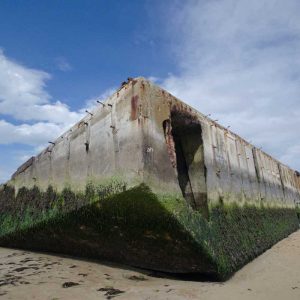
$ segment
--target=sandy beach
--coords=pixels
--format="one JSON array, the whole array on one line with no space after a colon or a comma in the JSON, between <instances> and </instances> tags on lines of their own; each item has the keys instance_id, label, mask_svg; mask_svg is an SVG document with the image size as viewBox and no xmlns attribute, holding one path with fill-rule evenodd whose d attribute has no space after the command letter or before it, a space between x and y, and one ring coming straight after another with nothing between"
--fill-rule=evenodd
<instances>
[{"instance_id":1,"label":"sandy beach","mask_svg":"<svg viewBox=\"0 0 300 300\"><path fill-rule=\"evenodd\" d=\"M91 299L208 299L270 299L274 300L290 299L300 299L300 230L280 242L240 270L230 279L223 283L206 281L198 278L167 278L151 271L136 269L130 267L95 261L84 260L61 256L4 248L0 248L0 295L1 299Z\"/></svg>"}]
</instances>

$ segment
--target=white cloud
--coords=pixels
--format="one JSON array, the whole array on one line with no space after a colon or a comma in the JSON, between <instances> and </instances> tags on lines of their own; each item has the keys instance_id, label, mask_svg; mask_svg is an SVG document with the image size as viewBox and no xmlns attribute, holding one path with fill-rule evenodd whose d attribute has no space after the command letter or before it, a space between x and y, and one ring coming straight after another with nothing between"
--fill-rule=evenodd
<instances>
[{"instance_id":1,"label":"white cloud","mask_svg":"<svg viewBox=\"0 0 300 300\"><path fill-rule=\"evenodd\" d=\"M0 50L0 113L10 113L11 107L10 103L14 102L13 103L22 107L24 105L38 104L40 105L48 102L50 96L45 90L45 81L50 78L50 75L44 72L28 68L25 67L7 58L4 54L2 50ZM5 108L9 108L9 111L6 111Z\"/></svg>"},{"instance_id":2,"label":"white cloud","mask_svg":"<svg viewBox=\"0 0 300 300\"><path fill-rule=\"evenodd\" d=\"M70 64L67 60L66 58L62 57L57 57L55 60L57 68L61 71L64 72L70 71L72 70L72 66Z\"/></svg>"},{"instance_id":3,"label":"white cloud","mask_svg":"<svg viewBox=\"0 0 300 300\"><path fill-rule=\"evenodd\" d=\"M73 111L65 104L59 101L52 101L51 97L46 89L46 82L52 77L47 73L42 71L29 68L18 63L7 57L0 48L0 145L19 144L32 146L24 150L20 150L17 145L9 155L6 152L5 156L11 157L9 161L2 160L0 171L0 182L8 179L13 170L21 163L42 150L46 145L48 141L52 141L83 117L86 109L93 109L97 104L97 100L103 101L114 92L114 88L107 89L98 97L90 99L86 102L86 107L78 111ZM60 59L57 62L62 71L66 71L71 68L65 59ZM7 116L11 117L9 122Z\"/></svg>"},{"instance_id":4,"label":"white cloud","mask_svg":"<svg viewBox=\"0 0 300 300\"><path fill-rule=\"evenodd\" d=\"M163 82L164 87L205 114L211 113L213 118L218 119L222 125L231 125L231 129L254 143L292 167L300 169L300 141L299 137L300 119L300 24L299 20L300 2L296 0L284 1L267 0L243 1L226 0L224 1L192 1L180 2L178 7L169 12L172 16L168 34L172 41L175 48L176 58L181 70L178 74L169 76Z\"/></svg>"},{"instance_id":5,"label":"white cloud","mask_svg":"<svg viewBox=\"0 0 300 300\"><path fill-rule=\"evenodd\" d=\"M75 123L82 115L79 113L70 111L68 106L58 101L51 103L50 101L51 97L46 90L46 81L52 77L49 74L45 72L28 68L7 58L1 50L0 52L0 114L11 115L15 120L28 121L41 121L57 123L57 124L68 125Z\"/></svg>"},{"instance_id":6,"label":"white cloud","mask_svg":"<svg viewBox=\"0 0 300 300\"><path fill-rule=\"evenodd\" d=\"M0 48L0 144L4 145L13 144L31 145L33 149L24 151L16 157L10 157L14 162L2 163L0 173L0 180L8 179L13 167L23 161L30 156L37 153L41 146L57 137L75 123L83 116L82 112L71 111L67 105L59 101L51 102L51 97L46 89L46 81L52 77L47 73L42 71L29 68L20 64L5 56L4 52ZM7 116L11 118L7 122Z\"/></svg>"},{"instance_id":7,"label":"white cloud","mask_svg":"<svg viewBox=\"0 0 300 300\"><path fill-rule=\"evenodd\" d=\"M0 144L8 144L17 143L35 146L37 146L48 141L50 141L57 137L61 134L63 129L67 129L60 126L54 123L45 123L39 122L32 125L26 124L18 125L14 125L4 120L0 120Z\"/></svg>"}]
</instances>

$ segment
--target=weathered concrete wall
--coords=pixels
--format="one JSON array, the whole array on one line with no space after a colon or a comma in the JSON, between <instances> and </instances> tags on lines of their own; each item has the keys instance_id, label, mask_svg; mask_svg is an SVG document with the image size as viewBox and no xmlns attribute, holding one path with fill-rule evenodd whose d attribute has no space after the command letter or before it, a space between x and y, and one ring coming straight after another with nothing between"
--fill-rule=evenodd
<instances>
[{"instance_id":1,"label":"weathered concrete wall","mask_svg":"<svg viewBox=\"0 0 300 300\"><path fill-rule=\"evenodd\" d=\"M300 200L300 191L296 172L276 160L240 137L201 114L163 90L145 81L144 86L144 94L145 102L151 103L150 117L145 120L144 133L152 149L151 158L145 167L150 181L155 181L155 177L161 179L156 182L158 190L160 185L163 190L168 183L170 190L176 189L177 179L176 167L172 166L168 149L169 145L165 141L163 129L163 121L171 119L171 112L185 113L185 118L192 118L201 125L205 159L207 191L209 204L216 204L220 202L252 203L258 205L263 204L271 206L288 207L295 207L295 202Z\"/></svg>"},{"instance_id":2,"label":"weathered concrete wall","mask_svg":"<svg viewBox=\"0 0 300 300\"><path fill-rule=\"evenodd\" d=\"M300 202L300 175L233 133L203 115L160 88L141 78L130 80L102 105L98 107L51 144L44 151L21 166L8 183L0 187L0 245L52 251L113 260L141 267L171 272L201 272L212 274L223 279L281 239L299 228L296 205Z\"/></svg>"},{"instance_id":3,"label":"weathered concrete wall","mask_svg":"<svg viewBox=\"0 0 300 300\"><path fill-rule=\"evenodd\" d=\"M137 118L139 108L140 88L136 81L132 81L127 85L116 93L106 101L103 107L100 103L97 108L72 127L72 128L50 144L48 148L35 157L33 157L17 170L9 184L13 186L18 190L21 186L32 187L35 185L45 191L50 184L57 190L60 191L65 187L71 187L72 190L83 190L88 182L92 182L97 183L115 176L126 176L126 182L134 184L142 181L143 175L143 151L144 149L142 131Z\"/></svg>"},{"instance_id":4,"label":"weathered concrete wall","mask_svg":"<svg viewBox=\"0 0 300 300\"><path fill-rule=\"evenodd\" d=\"M163 122L171 118L171 111L183 112L188 116L195 118L201 126L205 160L208 201L211 205L220 201L228 202L249 203L294 207L296 201L300 201L299 190L299 180L295 172L262 151L256 148L238 136L201 114L163 90L142 79L131 81L111 97L103 106L101 105L59 138L51 145L36 157L32 158L22 166L13 176L9 184L19 188L23 186L30 187L36 185L45 190L50 185L61 191L65 186L70 186L76 190L83 190L88 182L100 182L113 176L125 176L128 182L137 183L143 181L143 173L148 174L145 179L161 191L181 192L178 186L177 174L168 157L168 151L163 128Z\"/></svg>"}]
</instances>

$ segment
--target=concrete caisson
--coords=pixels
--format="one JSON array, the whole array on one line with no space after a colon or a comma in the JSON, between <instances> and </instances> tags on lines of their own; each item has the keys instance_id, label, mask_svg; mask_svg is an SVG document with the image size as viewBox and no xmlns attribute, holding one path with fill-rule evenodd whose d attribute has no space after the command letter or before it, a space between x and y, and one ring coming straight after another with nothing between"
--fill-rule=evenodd
<instances>
[{"instance_id":1,"label":"concrete caisson","mask_svg":"<svg viewBox=\"0 0 300 300\"><path fill-rule=\"evenodd\" d=\"M136 266L175 273L205 273L224 279L246 263L298 228L300 193L300 174L284 165L238 136L143 78L129 79L119 90L61 136L50 143L48 148L22 165L7 183L0 187L0 245L51 251L112 260Z\"/></svg>"}]
</instances>

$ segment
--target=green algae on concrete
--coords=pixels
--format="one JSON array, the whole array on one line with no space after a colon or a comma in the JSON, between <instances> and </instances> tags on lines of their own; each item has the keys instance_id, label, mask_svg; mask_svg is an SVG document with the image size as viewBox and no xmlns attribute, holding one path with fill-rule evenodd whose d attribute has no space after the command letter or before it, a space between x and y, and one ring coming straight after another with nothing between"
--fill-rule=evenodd
<instances>
[{"instance_id":1,"label":"green algae on concrete","mask_svg":"<svg viewBox=\"0 0 300 300\"><path fill-rule=\"evenodd\" d=\"M29 189L23 188L14 196L14 189L7 186L0 193L0 245L50 251L88 257L107 259L145 268L178 273L203 273L210 274L220 279L225 279L236 270L249 261L298 228L298 222L295 210L286 208L259 207L247 205L242 207L235 205L218 205L210 208L210 219L206 220L200 213L191 209L183 199L175 196L154 194L144 183L127 190L124 182L114 182L109 185L101 186L87 185L85 193L75 193L67 188L58 194L50 186L46 192L42 192L36 187Z\"/></svg>"}]
</instances>

